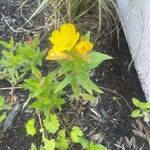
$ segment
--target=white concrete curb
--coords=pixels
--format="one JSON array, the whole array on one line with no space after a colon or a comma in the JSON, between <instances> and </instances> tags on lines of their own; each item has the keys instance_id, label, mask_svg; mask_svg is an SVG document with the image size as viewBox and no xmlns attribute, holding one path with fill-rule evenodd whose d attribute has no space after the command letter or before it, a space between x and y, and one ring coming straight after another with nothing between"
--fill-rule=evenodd
<instances>
[{"instance_id":1,"label":"white concrete curb","mask_svg":"<svg viewBox=\"0 0 150 150\"><path fill-rule=\"evenodd\" d=\"M144 90L147 101L150 101L150 0L117 0L118 10L118 11L126 37L130 50L132 57L134 61L135 67L137 71L143 90Z\"/></svg>"}]
</instances>

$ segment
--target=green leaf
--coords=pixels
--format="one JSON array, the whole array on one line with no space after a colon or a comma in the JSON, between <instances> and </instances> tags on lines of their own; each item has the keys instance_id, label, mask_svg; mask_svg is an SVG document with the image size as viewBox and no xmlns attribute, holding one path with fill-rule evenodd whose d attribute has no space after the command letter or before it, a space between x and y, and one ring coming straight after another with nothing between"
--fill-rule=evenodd
<instances>
[{"instance_id":1,"label":"green leaf","mask_svg":"<svg viewBox=\"0 0 150 150\"><path fill-rule=\"evenodd\" d=\"M32 68L32 72L35 76L36 78L40 79L42 76L41 72L35 67L33 66L30 68Z\"/></svg>"},{"instance_id":2,"label":"green leaf","mask_svg":"<svg viewBox=\"0 0 150 150\"><path fill-rule=\"evenodd\" d=\"M80 143L80 139L83 135L83 134L82 130L78 127L74 126L72 129L72 131L70 133L71 139L73 143Z\"/></svg>"},{"instance_id":3,"label":"green leaf","mask_svg":"<svg viewBox=\"0 0 150 150\"><path fill-rule=\"evenodd\" d=\"M81 93L81 95L84 101L85 100L89 101L93 101L97 98L93 96L85 93Z\"/></svg>"},{"instance_id":4,"label":"green leaf","mask_svg":"<svg viewBox=\"0 0 150 150\"><path fill-rule=\"evenodd\" d=\"M65 79L61 82L59 83L54 92L54 94L55 94L60 91L64 88L69 84L70 84L73 79L73 77L68 75L69 76L65 77Z\"/></svg>"},{"instance_id":5,"label":"green leaf","mask_svg":"<svg viewBox=\"0 0 150 150\"><path fill-rule=\"evenodd\" d=\"M100 144L94 144L91 140L88 150L107 150L107 148Z\"/></svg>"},{"instance_id":6,"label":"green leaf","mask_svg":"<svg viewBox=\"0 0 150 150\"><path fill-rule=\"evenodd\" d=\"M51 133L54 134L59 130L60 124L56 114L50 114L50 117L47 116L46 119L43 120L44 125L47 130Z\"/></svg>"},{"instance_id":7,"label":"green leaf","mask_svg":"<svg viewBox=\"0 0 150 150\"><path fill-rule=\"evenodd\" d=\"M40 145L40 149L38 150L44 150L44 149L43 145Z\"/></svg>"},{"instance_id":8,"label":"green leaf","mask_svg":"<svg viewBox=\"0 0 150 150\"><path fill-rule=\"evenodd\" d=\"M82 36L83 40L88 41L90 41L90 31L88 31L83 37Z\"/></svg>"},{"instance_id":9,"label":"green leaf","mask_svg":"<svg viewBox=\"0 0 150 150\"><path fill-rule=\"evenodd\" d=\"M46 76L45 81L45 85L48 86L55 80L56 80L57 75L56 71L52 71L54 72L51 72Z\"/></svg>"},{"instance_id":10,"label":"green leaf","mask_svg":"<svg viewBox=\"0 0 150 150\"><path fill-rule=\"evenodd\" d=\"M83 137L83 139L81 136L80 141L81 146L82 144L83 149L88 149L90 143L89 140L88 140Z\"/></svg>"},{"instance_id":11,"label":"green leaf","mask_svg":"<svg viewBox=\"0 0 150 150\"><path fill-rule=\"evenodd\" d=\"M105 54L98 52L90 52L88 56L89 56L90 61L89 66L90 69L94 69L95 68L104 61L110 59L111 59L113 58Z\"/></svg>"},{"instance_id":12,"label":"green leaf","mask_svg":"<svg viewBox=\"0 0 150 150\"><path fill-rule=\"evenodd\" d=\"M104 94L103 93L103 92L91 79L90 81L90 85L92 89L98 93Z\"/></svg>"},{"instance_id":13,"label":"green leaf","mask_svg":"<svg viewBox=\"0 0 150 150\"><path fill-rule=\"evenodd\" d=\"M0 123L4 121L4 120L7 116L6 117L6 113L2 113L4 114L0 115Z\"/></svg>"},{"instance_id":14,"label":"green leaf","mask_svg":"<svg viewBox=\"0 0 150 150\"><path fill-rule=\"evenodd\" d=\"M9 42L11 45L11 49L15 48L14 47L14 39L12 35Z\"/></svg>"},{"instance_id":15,"label":"green leaf","mask_svg":"<svg viewBox=\"0 0 150 150\"><path fill-rule=\"evenodd\" d=\"M139 109L134 110L131 114L131 117L136 118L141 116L141 110Z\"/></svg>"},{"instance_id":16,"label":"green leaf","mask_svg":"<svg viewBox=\"0 0 150 150\"><path fill-rule=\"evenodd\" d=\"M71 85L73 91L73 95L76 100L78 100L81 95L81 89L79 85L76 81L77 80L72 80Z\"/></svg>"},{"instance_id":17,"label":"green leaf","mask_svg":"<svg viewBox=\"0 0 150 150\"><path fill-rule=\"evenodd\" d=\"M5 103L4 97L0 96L0 107L4 105Z\"/></svg>"},{"instance_id":18,"label":"green leaf","mask_svg":"<svg viewBox=\"0 0 150 150\"><path fill-rule=\"evenodd\" d=\"M69 61L70 62L62 61L57 62L59 63L61 67L59 71L59 74L60 76L71 71L72 71L72 70L74 63L73 63Z\"/></svg>"},{"instance_id":19,"label":"green leaf","mask_svg":"<svg viewBox=\"0 0 150 150\"><path fill-rule=\"evenodd\" d=\"M61 130L58 132L58 135L57 138L58 136L57 140L56 147L62 150L67 150L68 148L68 139L67 139L65 134L65 130Z\"/></svg>"},{"instance_id":20,"label":"green leaf","mask_svg":"<svg viewBox=\"0 0 150 150\"><path fill-rule=\"evenodd\" d=\"M34 136L36 133L35 123L35 119L31 119L27 122L26 127L26 131L28 135Z\"/></svg>"},{"instance_id":21,"label":"green leaf","mask_svg":"<svg viewBox=\"0 0 150 150\"><path fill-rule=\"evenodd\" d=\"M145 102L142 103L143 109L150 109L150 102L146 102L144 103Z\"/></svg>"},{"instance_id":22,"label":"green leaf","mask_svg":"<svg viewBox=\"0 0 150 150\"><path fill-rule=\"evenodd\" d=\"M132 101L135 106L141 108L142 104L138 99L134 98L132 98Z\"/></svg>"},{"instance_id":23,"label":"green leaf","mask_svg":"<svg viewBox=\"0 0 150 150\"><path fill-rule=\"evenodd\" d=\"M22 56L23 60L23 69L25 70L29 70L31 69L31 65L32 66L36 67L36 65L41 65L43 55L42 54L38 46L36 49L35 49L30 46L27 42L23 43L19 43L17 46L17 50L18 54L20 54Z\"/></svg>"},{"instance_id":24,"label":"green leaf","mask_svg":"<svg viewBox=\"0 0 150 150\"><path fill-rule=\"evenodd\" d=\"M38 79L31 78L24 80L25 83L20 86L23 87L25 89L29 90L30 91L30 95L32 95L32 98L36 97L42 93L44 89L44 87L42 85L45 79L46 78L41 78L40 80Z\"/></svg>"},{"instance_id":25,"label":"green leaf","mask_svg":"<svg viewBox=\"0 0 150 150\"><path fill-rule=\"evenodd\" d=\"M8 43L10 42L0 40L0 45L1 45L6 48L8 49L12 49L13 48L11 44L12 43Z\"/></svg>"},{"instance_id":26,"label":"green leaf","mask_svg":"<svg viewBox=\"0 0 150 150\"><path fill-rule=\"evenodd\" d=\"M48 140L45 136L43 139L44 145L44 150L55 150L55 139Z\"/></svg>"},{"instance_id":27,"label":"green leaf","mask_svg":"<svg viewBox=\"0 0 150 150\"><path fill-rule=\"evenodd\" d=\"M10 105L5 103L4 97L0 96L0 110L10 110L11 108L11 106Z\"/></svg>"},{"instance_id":28,"label":"green leaf","mask_svg":"<svg viewBox=\"0 0 150 150\"><path fill-rule=\"evenodd\" d=\"M23 63L22 56L18 55L19 54L13 55L15 54L9 51L4 50L3 52L2 50L2 56L1 65L3 65L5 67L12 67L16 69Z\"/></svg>"},{"instance_id":29,"label":"green leaf","mask_svg":"<svg viewBox=\"0 0 150 150\"><path fill-rule=\"evenodd\" d=\"M33 37L32 43L31 47L35 49L40 43L40 35L37 35Z\"/></svg>"},{"instance_id":30,"label":"green leaf","mask_svg":"<svg viewBox=\"0 0 150 150\"><path fill-rule=\"evenodd\" d=\"M34 143L32 143L31 146L30 150L37 150L37 149Z\"/></svg>"},{"instance_id":31,"label":"green leaf","mask_svg":"<svg viewBox=\"0 0 150 150\"><path fill-rule=\"evenodd\" d=\"M81 85L91 96L92 94L92 90L90 82L91 83L89 76L90 75L86 72L81 72L81 73L76 75L76 79L79 85Z\"/></svg>"}]
</instances>

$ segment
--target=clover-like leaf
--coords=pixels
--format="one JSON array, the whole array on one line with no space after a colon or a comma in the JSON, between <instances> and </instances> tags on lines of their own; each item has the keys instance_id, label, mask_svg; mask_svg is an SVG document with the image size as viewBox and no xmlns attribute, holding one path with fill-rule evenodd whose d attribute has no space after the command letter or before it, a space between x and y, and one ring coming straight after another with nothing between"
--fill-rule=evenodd
<instances>
[{"instance_id":1,"label":"clover-like leaf","mask_svg":"<svg viewBox=\"0 0 150 150\"><path fill-rule=\"evenodd\" d=\"M50 114L50 117L45 117L47 118L43 120L44 126L50 133L54 134L59 130L60 124L56 114Z\"/></svg>"},{"instance_id":2,"label":"clover-like leaf","mask_svg":"<svg viewBox=\"0 0 150 150\"><path fill-rule=\"evenodd\" d=\"M43 138L44 146L44 150L55 150L55 140L53 139L50 140L45 137Z\"/></svg>"},{"instance_id":3,"label":"clover-like leaf","mask_svg":"<svg viewBox=\"0 0 150 150\"><path fill-rule=\"evenodd\" d=\"M34 136L36 133L35 123L35 119L31 119L27 122L26 126L26 130L28 135Z\"/></svg>"},{"instance_id":4,"label":"clover-like leaf","mask_svg":"<svg viewBox=\"0 0 150 150\"><path fill-rule=\"evenodd\" d=\"M74 126L72 129L72 131L70 133L71 139L73 143L80 143L80 137L84 136L83 135L83 134L82 130L78 127Z\"/></svg>"},{"instance_id":5,"label":"clover-like leaf","mask_svg":"<svg viewBox=\"0 0 150 150\"><path fill-rule=\"evenodd\" d=\"M60 130L58 133L58 135L56 147L62 150L67 150L68 148L68 139L67 139L65 134L65 130Z\"/></svg>"}]
</instances>

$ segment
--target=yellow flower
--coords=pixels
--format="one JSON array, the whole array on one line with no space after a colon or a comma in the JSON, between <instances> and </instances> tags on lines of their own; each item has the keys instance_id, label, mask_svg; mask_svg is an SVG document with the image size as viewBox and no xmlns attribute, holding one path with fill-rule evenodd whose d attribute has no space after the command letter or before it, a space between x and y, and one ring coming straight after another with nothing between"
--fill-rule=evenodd
<instances>
[{"instance_id":1,"label":"yellow flower","mask_svg":"<svg viewBox=\"0 0 150 150\"><path fill-rule=\"evenodd\" d=\"M87 58L87 55L90 50L92 50L93 46L93 44L91 42L87 41L82 41L80 42L76 45L76 49L80 55L84 58Z\"/></svg>"},{"instance_id":2,"label":"yellow flower","mask_svg":"<svg viewBox=\"0 0 150 150\"><path fill-rule=\"evenodd\" d=\"M51 60L63 60L61 59L70 60L73 58L67 54L67 53L59 51L50 50L48 53L48 55L47 55L46 59Z\"/></svg>"},{"instance_id":3,"label":"yellow flower","mask_svg":"<svg viewBox=\"0 0 150 150\"><path fill-rule=\"evenodd\" d=\"M48 39L52 42L53 46L54 44L53 49L55 51L68 51L72 49L77 42L79 38L79 36L80 36L78 32L77 33L74 25L69 23L70 24L63 24L60 28L60 30L56 30L52 32L52 36Z\"/></svg>"}]
</instances>

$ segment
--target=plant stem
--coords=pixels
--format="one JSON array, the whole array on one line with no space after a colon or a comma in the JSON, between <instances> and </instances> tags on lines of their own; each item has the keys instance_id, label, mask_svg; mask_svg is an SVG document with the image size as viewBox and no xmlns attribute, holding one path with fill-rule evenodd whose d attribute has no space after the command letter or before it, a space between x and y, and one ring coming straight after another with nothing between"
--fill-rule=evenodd
<instances>
[{"instance_id":1,"label":"plant stem","mask_svg":"<svg viewBox=\"0 0 150 150\"><path fill-rule=\"evenodd\" d=\"M6 87L4 88L0 88L0 90L8 90L17 89L21 89L21 87Z\"/></svg>"},{"instance_id":2,"label":"plant stem","mask_svg":"<svg viewBox=\"0 0 150 150\"><path fill-rule=\"evenodd\" d=\"M41 128L41 132L43 137L45 137L44 129L43 126L40 114L38 112L38 116Z\"/></svg>"}]
</instances>

